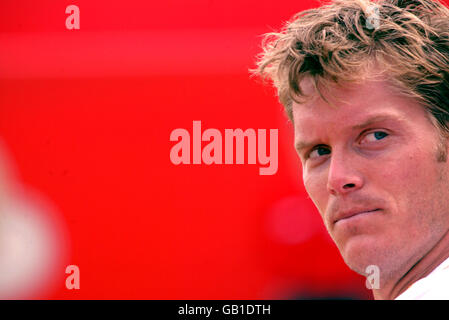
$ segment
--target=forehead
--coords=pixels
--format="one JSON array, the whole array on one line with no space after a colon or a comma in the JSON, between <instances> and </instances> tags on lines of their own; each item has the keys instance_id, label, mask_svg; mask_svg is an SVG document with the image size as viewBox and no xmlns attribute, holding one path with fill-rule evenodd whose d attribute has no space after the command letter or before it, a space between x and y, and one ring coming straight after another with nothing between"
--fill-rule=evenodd
<instances>
[{"instance_id":1,"label":"forehead","mask_svg":"<svg viewBox=\"0 0 449 320\"><path fill-rule=\"evenodd\" d=\"M323 93L326 99L332 103L332 106L318 96L310 79L305 79L301 84L301 88L308 94L312 94L314 98L306 103L302 104L293 103L292 109L293 113L293 119L296 134L310 135L317 131L328 130L326 131L339 130L348 127L352 128L362 124L367 121L374 119L381 120L394 120L421 121L427 117L427 111L415 100L396 93L386 80L373 80L340 88L336 87L327 89Z\"/></svg>"}]
</instances>

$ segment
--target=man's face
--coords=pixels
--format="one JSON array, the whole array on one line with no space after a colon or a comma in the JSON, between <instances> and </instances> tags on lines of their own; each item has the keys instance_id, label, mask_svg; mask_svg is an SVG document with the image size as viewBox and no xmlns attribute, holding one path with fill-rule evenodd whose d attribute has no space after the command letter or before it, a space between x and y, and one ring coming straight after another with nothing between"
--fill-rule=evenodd
<instances>
[{"instance_id":1,"label":"man's face","mask_svg":"<svg viewBox=\"0 0 449 320\"><path fill-rule=\"evenodd\" d=\"M408 270L432 248L449 228L449 179L447 162L437 161L440 142L438 131L427 117L425 109L413 100L393 93L386 81L368 81L361 85L354 85L344 89L334 88L325 96L339 108L331 107L319 97L305 104L293 104L293 117L295 133L295 144L303 165L303 180L307 191L320 212L325 225L347 264L362 275L368 265L377 265L385 281L403 270ZM311 82L309 77L300 84L307 94L312 92Z\"/></svg>"}]
</instances>

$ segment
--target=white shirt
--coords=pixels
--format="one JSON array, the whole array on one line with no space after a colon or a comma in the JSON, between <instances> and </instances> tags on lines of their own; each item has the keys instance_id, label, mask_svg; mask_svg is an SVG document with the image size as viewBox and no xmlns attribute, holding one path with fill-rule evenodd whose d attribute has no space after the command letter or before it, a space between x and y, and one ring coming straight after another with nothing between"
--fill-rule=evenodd
<instances>
[{"instance_id":1,"label":"white shirt","mask_svg":"<svg viewBox=\"0 0 449 320\"><path fill-rule=\"evenodd\" d=\"M444 261L428 275L412 284L407 290L398 296L395 300L449 300L449 258Z\"/></svg>"}]
</instances>

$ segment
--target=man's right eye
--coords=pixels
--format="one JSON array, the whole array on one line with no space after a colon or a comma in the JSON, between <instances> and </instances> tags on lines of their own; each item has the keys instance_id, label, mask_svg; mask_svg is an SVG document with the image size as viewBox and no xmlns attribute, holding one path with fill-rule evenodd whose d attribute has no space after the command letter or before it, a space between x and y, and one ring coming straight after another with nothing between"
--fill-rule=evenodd
<instances>
[{"instance_id":1,"label":"man's right eye","mask_svg":"<svg viewBox=\"0 0 449 320\"><path fill-rule=\"evenodd\" d=\"M308 156L309 159L312 159L317 158L324 155L330 154L330 150L328 147L324 146L315 146L311 151Z\"/></svg>"}]
</instances>

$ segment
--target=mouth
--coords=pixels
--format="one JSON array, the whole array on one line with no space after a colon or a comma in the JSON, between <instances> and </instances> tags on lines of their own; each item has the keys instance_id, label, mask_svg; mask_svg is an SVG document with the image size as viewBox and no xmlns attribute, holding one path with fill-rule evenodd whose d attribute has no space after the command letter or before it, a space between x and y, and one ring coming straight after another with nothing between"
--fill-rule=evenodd
<instances>
[{"instance_id":1,"label":"mouth","mask_svg":"<svg viewBox=\"0 0 449 320\"><path fill-rule=\"evenodd\" d=\"M361 210L350 211L337 214L337 218L334 222L335 225L336 223L348 220L357 216L369 214L375 212L382 210L378 208L375 209Z\"/></svg>"}]
</instances>

